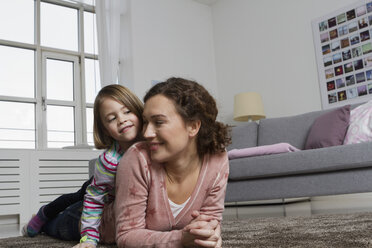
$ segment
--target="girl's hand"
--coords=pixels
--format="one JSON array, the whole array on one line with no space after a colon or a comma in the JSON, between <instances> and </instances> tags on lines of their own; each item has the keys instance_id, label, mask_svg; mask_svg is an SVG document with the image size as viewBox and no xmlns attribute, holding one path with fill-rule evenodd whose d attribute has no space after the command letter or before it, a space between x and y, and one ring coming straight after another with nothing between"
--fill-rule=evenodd
<instances>
[{"instance_id":1,"label":"girl's hand","mask_svg":"<svg viewBox=\"0 0 372 248\"><path fill-rule=\"evenodd\" d=\"M183 229L183 233L182 240L184 246L195 246L195 244L204 247L221 247L222 243L221 232L221 227L219 222L212 217L205 215L201 215L197 210L192 213L193 220Z\"/></svg>"},{"instance_id":2,"label":"girl's hand","mask_svg":"<svg viewBox=\"0 0 372 248\"><path fill-rule=\"evenodd\" d=\"M72 247L73 248L95 248L97 247L93 244L91 243L87 243L87 242L85 243L80 243Z\"/></svg>"}]
</instances>

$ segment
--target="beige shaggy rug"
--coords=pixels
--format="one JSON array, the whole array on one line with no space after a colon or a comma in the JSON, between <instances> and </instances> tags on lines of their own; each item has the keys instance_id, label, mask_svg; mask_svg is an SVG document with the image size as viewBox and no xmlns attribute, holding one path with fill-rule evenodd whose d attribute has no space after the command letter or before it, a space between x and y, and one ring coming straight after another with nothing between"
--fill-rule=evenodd
<instances>
[{"instance_id":1,"label":"beige shaggy rug","mask_svg":"<svg viewBox=\"0 0 372 248\"><path fill-rule=\"evenodd\" d=\"M354 247L372 247L372 213L359 213L355 214L318 215L310 217L263 218L240 220L233 221L233 220L224 221L222 226L223 246L227 248L246 247L305 247L314 248L345 247L349 248ZM76 243L57 240L43 235L40 235L34 238L17 237L13 238L0 239L0 248L7 248L22 247L33 248L45 247L70 248ZM112 248L117 246L99 245L98 248Z\"/></svg>"}]
</instances>

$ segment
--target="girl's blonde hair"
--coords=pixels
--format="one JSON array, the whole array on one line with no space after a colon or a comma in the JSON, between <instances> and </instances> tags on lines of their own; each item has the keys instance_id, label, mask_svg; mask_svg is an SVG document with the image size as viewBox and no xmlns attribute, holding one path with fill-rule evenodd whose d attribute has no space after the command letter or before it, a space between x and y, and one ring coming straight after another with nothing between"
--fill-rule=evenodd
<instances>
[{"instance_id":1,"label":"girl's blonde hair","mask_svg":"<svg viewBox=\"0 0 372 248\"><path fill-rule=\"evenodd\" d=\"M114 84L103 87L100 91L96 97L94 104L94 123L93 127L94 137L94 144L97 149L107 149L111 147L114 141L114 140L108 133L105 128L101 119L100 112L102 103L106 98L110 98L124 105L133 113L137 116L139 120L140 126L139 130L141 130L143 122L142 116L143 110L143 104L140 99L127 88L121 85Z\"/></svg>"}]
</instances>

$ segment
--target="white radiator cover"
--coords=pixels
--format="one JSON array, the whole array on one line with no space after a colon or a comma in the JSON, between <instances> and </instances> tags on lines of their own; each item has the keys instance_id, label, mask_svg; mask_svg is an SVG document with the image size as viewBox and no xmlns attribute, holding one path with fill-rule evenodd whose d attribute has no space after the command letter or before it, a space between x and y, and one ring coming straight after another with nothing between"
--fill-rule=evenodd
<instances>
[{"instance_id":1,"label":"white radiator cover","mask_svg":"<svg viewBox=\"0 0 372 248\"><path fill-rule=\"evenodd\" d=\"M78 190L85 181L89 178L88 171L88 166L89 160L97 157L103 151L80 150L17 150L0 149L0 216L10 216L19 215L19 224L24 224L31 218L32 214L35 214L41 206L53 200L62 194L74 192Z\"/></svg>"}]
</instances>

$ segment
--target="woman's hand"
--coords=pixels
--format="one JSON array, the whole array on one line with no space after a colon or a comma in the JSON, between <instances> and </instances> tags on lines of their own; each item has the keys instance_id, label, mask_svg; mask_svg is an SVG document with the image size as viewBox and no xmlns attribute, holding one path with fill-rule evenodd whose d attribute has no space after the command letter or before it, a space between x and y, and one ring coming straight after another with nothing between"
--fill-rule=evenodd
<instances>
[{"instance_id":1,"label":"woman's hand","mask_svg":"<svg viewBox=\"0 0 372 248\"><path fill-rule=\"evenodd\" d=\"M80 243L72 247L73 248L96 248L96 247L95 245L91 243L86 242L84 243Z\"/></svg>"},{"instance_id":2,"label":"woman's hand","mask_svg":"<svg viewBox=\"0 0 372 248\"><path fill-rule=\"evenodd\" d=\"M195 232L195 229L189 231L191 233L200 237L194 240L195 244L200 245L198 246L206 247L221 248L222 246L221 227L219 223L218 223L216 228L212 233L210 229L209 232L205 231L197 230Z\"/></svg>"},{"instance_id":3,"label":"woman's hand","mask_svg":"<svg viewBox=\"0 0 372 248\"><path fill-rule=\"evenodd\" d=\"M192 213L193 220L183 229L183 233L182 240L184 246L195 246L195 244L199 246L206 247L215 247L217 248L222 246L221 229L220 223L212 217L205 215L201 215L197 210Z\"/></svg>"}]
</instances>

